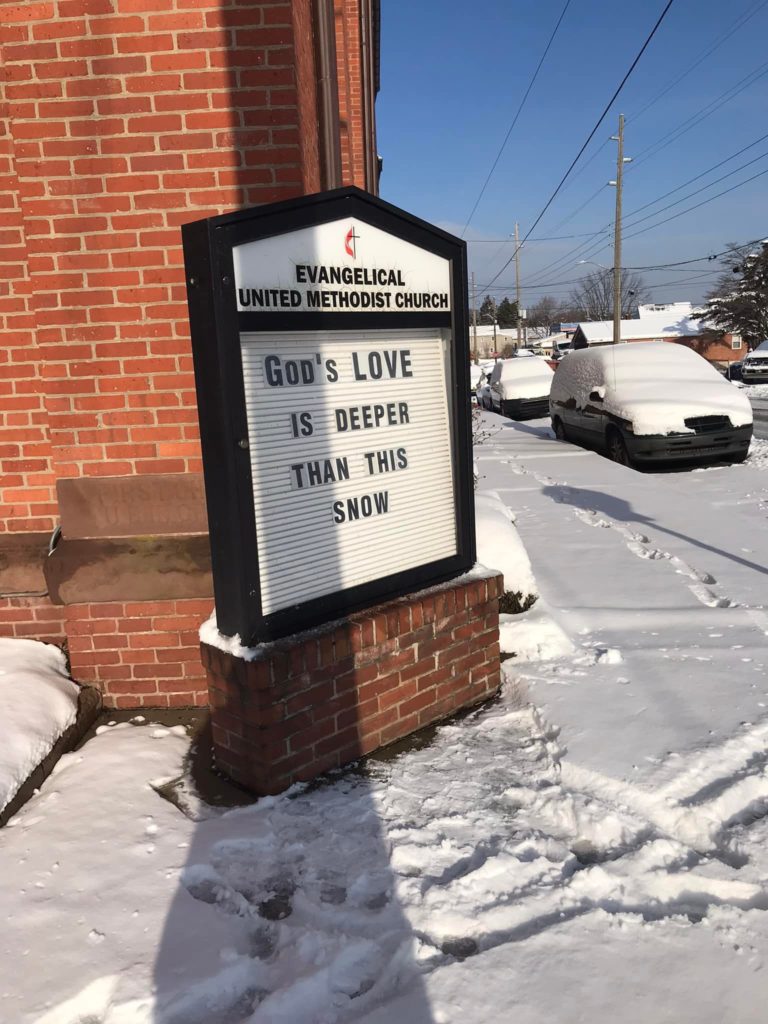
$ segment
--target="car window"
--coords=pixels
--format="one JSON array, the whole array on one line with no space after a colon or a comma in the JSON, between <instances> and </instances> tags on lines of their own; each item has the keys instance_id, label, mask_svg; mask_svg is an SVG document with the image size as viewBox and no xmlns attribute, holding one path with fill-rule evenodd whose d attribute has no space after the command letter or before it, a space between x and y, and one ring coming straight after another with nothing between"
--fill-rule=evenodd
<instances>
[{"instance_id":1,"label":"car window","mask_svg":"<svg viewBox=\"0 0 768 1024\"><path fill-rule=\"evenodd\" d=\"M604 386L603 353L597 350L582 349L572 352L568 357L560 362L554 376L551 393L552 399L557 402L566 402L570 399L575 401L576 407L583 408L589 403L589 394L594 390Z\"/></svg>"}]
</instances>

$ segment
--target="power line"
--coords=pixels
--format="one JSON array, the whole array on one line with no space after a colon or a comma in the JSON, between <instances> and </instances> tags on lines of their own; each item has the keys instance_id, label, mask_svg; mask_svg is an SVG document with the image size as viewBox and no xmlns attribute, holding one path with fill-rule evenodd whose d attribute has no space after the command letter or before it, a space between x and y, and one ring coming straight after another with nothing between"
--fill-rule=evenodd
<instances>
[{"instance_id":1,"label":"power line","mask_svg":"<svg viewBox=\"0 0 768 1024\"><path fill-rule=\"evenodd\" d=\"M628 238L647 232L701 207L721 197L746 185L768 173L768 168L738 183L707 199L673 215L664 219L656 224L651 225L638 231L626 236Z\"/></svg>"},{"instance_id":2,"label":"power line","mask_svg":"<svg viewBox=\"0 0 768 1024\"><path fill-rule=\"evenodd\" d=\"M563 269L576 257L596 255L605 248L604 242L598 236L607 234L611 229L612 221L591 234L594 242L587 241L580 243L571 250L545 266L537 273L539 274L558 269ZM664 199L722 166L766 139L768 134L764 134L752 142L697 175L671 190L633 210L628 216L631 217L645 209L655 205ZM764 158L768 153L745 163L739 167L667 206L635 221L630 227L634 226L684 201L724 180L760 159ZM525 287L531 286L524 282Z\"/></svg>"},{"instance_id":3,"label":"power line","mask_svg":"<svg viewBox=\"0 0 768 1024\"><path fill-rule=\"evenodd\" d=\"M653 106L718 49L741 28L756 14L768 4L768 0L761 0L752 10L738 16L725 33L719 36L713 44L703 52L680 74L673 79L657 94L638 111L629 115L626 120L628 124L633 123L640 118ZM606 139L573 176L570 183L572 185L574 180L584 173L594 160L608 144L610 140ZM587 201L593 201L598 192Z\"/></svg>"},{"instance_id":4,"label":"power line","mask_svg":"<svg viewBox=\"0 0 768 1024\"><path fill-rule=\"evenodd\" d=\"M705 256L669 263L652 266L648 266L626 267L621 269L634 270L656 270L687 265L698 262L714 260L731 253L735 250L730 248L719 253L711 254ZM736 250L742 249L748 246L755 245L764 240L763 236L735 246Z\"/></svg>"},{"instance_id":5,"label":"power line","mask_svg":"<svg viewBox=\"0 0 768 1024\"><path fill-rule=\"evenodd\" d=\"M768 4L768 0L761 0L753 9L738 17L729 30L723 35L707 50L702 54L685 70L675 78L641 109L630 117L633 122L641 117L653 106L710 56L757 13Z\"/></svg>"},{"instance_id":6,"label":"power line","mask_svg":"<svg viewBox=\"0 0 768 1024\"><path fill-rule=\"evenodd\" d=\"M500 147L462 231L461 235L462 239L482 198L510 137L523 109L561 24L572 0L566 0L561 12L526 90Z\"/></svg>"},{"instance_id":7,"label":"power line","mask_svg":"<svg viewBox=\"0 0 768 1024\"><path fill-rule=\"evenodd\" d=\"M701 108L671 131L662 136L640 153L630 169L634 172L638 164L657 155L663 149L709 116L726 103L733 99L756 81L768 73L768 63L759 66L734 85ZM589 254L590 242L584 242L546 266L540 273L555 269L560 264L565 265L571 256L582 255L593 255L603 250L604 246L600 245ZM593 233L593 237L611 230L613 221L604 227ZM587 201L591 202L602 188ZM734 159L737 153L727 159ZM558 223L565 223L569 218ZM661 197L653 202L660 201Z\"/></svg>"},{"instance_id":8,"label":"power line","mask_svg":"<svg viewBox=\"0 0 768 1024\"><path fill-rule=\"evenodd\" d=\"M757 67L728 90L722 93L665 135L638 153L635 162L635 168L660 152L669 145L697 126L708 117L768 73L768 61Z\"/></svg>"},{"instance_id":9,"label":"power line","mask_svg":"<svg viewBox=\"0 0 768 1024\"><path fill-rule=\"evenodd\" d=\"M685 260L655 265L629 266L622 266L621 271L660 271L706 261L711 262L733 252L764 241L765 237L761 236L720 252ZM528 290L546 287L556 287L580 282L583 278L556 281L538 285L527 285ZM507 285L496 286L488 285L482 285L479 290L488 291L502 291L510 289ZM665 287L672 282L666 282L653 287ZM610 268L605 268L606 272L610 272ZM712 274L719 273L712 270Z\"/></svg>"},{"instance_id":10,"label":"power line","mask_svg":"<svg viewBox=\"0 0 768 1024\"><path fill-rule=\"evenodd\" d=\"M592 237L595 232L583 232L574 234L551 236L539 236L528 240L528 244L542 242L558 240L567 240L582 237ZM502 239L498 238L486 239L467 239L467 244L486 243L506 243L513 240L512 235Z\"/></svg>"},{"instance_id":11,"label":"power line","mask_svg":"<svg viewBox=\"0 0 768 1024\"><path fill-rule=\"evenodd\" d=\"M668 210L678 205L738 173L742 170L763 159L768 155L767 151L746 162L738 167L675 201L626 225L627 227L631 228ZM658 199L653 203L647 204L645 208L649 205L653 205L662 200Z\"/></svg>"},{"instance_id":12,"label":"power line","mask_svg":"<svg viewBox=\"0 0 768 1024\"><path fill-rule=\"evenodd\" d=\"M729 162L758 144L768 138L768 132L746 146L725 158L714 165L659 197L641 206L630 212L627 216L632 216L672 195L676 192L689 185Z\"/></svg>"},{"instance_id":13,"label":"power line","mask_svg":"<svg viewBox=\"0 0 768 1024\"><path fill-rule=\"evenodd\" d=\"M668 0L655 24L632 63L577 154L537 217L516 251L524 245L541 220L561 189L573 169L599 128L601 124L649 45L675 0ZM493 284L515 257L514 253L489 283Z\"/></svg>"}]
</instances>

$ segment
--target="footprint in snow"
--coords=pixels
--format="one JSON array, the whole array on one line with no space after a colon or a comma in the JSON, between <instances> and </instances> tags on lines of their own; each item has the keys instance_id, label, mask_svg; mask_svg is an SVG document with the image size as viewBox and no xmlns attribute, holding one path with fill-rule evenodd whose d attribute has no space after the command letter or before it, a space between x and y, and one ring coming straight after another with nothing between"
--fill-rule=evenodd
<instances>
[{"instance_id":1,"label":"footprint in snow","mask_svg":"<svg viewBox=\"0 0 768 1024\"><path fill-rule=\"evenodd\" d=\"M716 584L717 580L709 573L695 569L677 556L667 555L667 556L677 572L703 584Z\"/></svg>"},{"instance_id":2,"label":"footprint in snow","mask_svg":"<svg viewBox=\"0 0 768 1024\"><path fill-rule=\"evenodd\" d=\"M604 528L610 528L611 524L603 518L598 516L594 510L587 510L577 509L573 512L581 521L590 526Z\"/></svg>"},{"instance_id":3,"label":"footprint in snow","mask_svg":"<svg viewBox=\"0 0 768 1024\"><path fill-rule=\"evenodd\" d=\"M707 587L698 583L689 584L689 589L700 602L708 607L717 608L736 607L728 597L720 597Z\"/></svg>"}]
</instances>

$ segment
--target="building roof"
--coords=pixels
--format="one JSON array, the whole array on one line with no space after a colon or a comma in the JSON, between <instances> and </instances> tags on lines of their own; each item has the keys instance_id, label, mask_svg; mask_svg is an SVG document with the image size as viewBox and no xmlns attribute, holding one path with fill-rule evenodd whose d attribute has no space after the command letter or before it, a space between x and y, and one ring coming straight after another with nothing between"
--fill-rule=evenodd
<instances>
[{"instance_id":1,"label":"building roof","mask_svg":"<svg viewBox=\"0 0 768 1024\"><path fill-rule=\"evenodd\" d=\"M620 321L620 336L622 341L659 339L696 336L704 333L707 329L705 322L691 319L691 314L695 311L690 303L678 303L663 311L650 312L650 307L645 307L645 314L637 318ZM610 343L613 339L613 320L594 322L582 322L578 326L588 344Z\"/></svg>"},{"instance_id":2,"label":"building roof","mask_svg":"<svg viewBox=\"0 0 768 1024\"><path fill-rule=\"evenodd\" d=\"M658 314L663 314L672 317L679 317L688 316L695 312L699 311L701 307L694 307L692 303L687 301L682 302L662 303L655 303L638 306L638 317L641 319L654 316Z\"/></svg>"}]
</instances>

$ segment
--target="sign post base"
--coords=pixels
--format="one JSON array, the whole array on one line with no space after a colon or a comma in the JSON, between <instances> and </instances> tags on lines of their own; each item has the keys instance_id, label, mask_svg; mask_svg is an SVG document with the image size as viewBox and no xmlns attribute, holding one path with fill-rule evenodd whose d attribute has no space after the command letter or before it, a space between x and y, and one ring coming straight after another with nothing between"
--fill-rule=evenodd
<instances>
[{"instance_id":1,"label":"sign post base","mask_svg":"<svg viewBox=\"0 0 768 1024\"><path fill-rule=\"evenodd\" d=\"M500 684L498 599L502 592L502 576L490 571L481 575L474 573L434 588L401 598L313 630L259 646L254 660L246 660L202 642L201 650L208 681L216 762L220 770L258 795L278 794L297 782L311 780L326 771L341 766L495 694Z\"/></svg>"}]
</instances>

